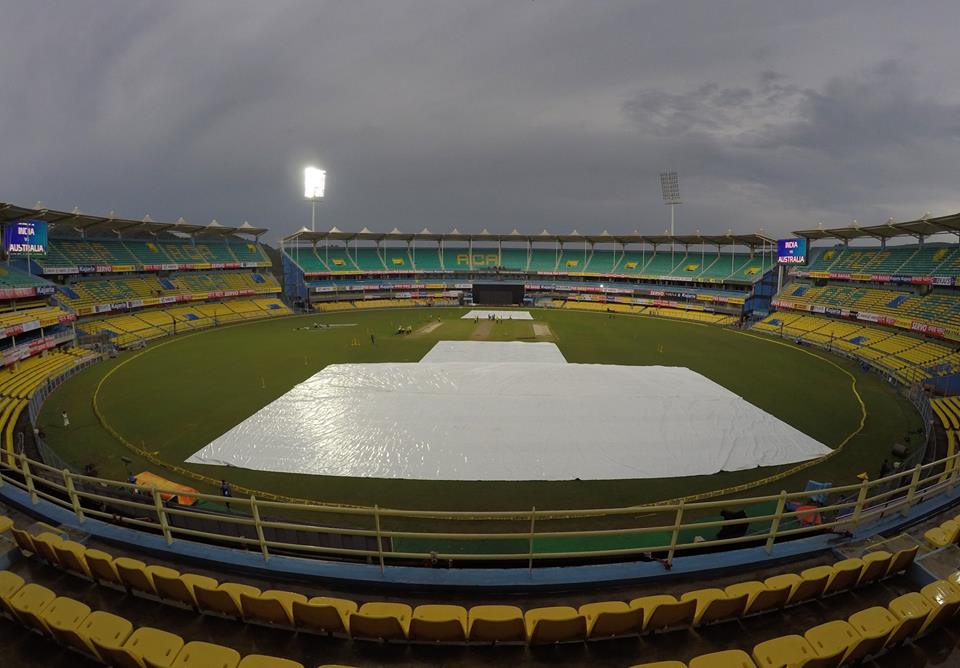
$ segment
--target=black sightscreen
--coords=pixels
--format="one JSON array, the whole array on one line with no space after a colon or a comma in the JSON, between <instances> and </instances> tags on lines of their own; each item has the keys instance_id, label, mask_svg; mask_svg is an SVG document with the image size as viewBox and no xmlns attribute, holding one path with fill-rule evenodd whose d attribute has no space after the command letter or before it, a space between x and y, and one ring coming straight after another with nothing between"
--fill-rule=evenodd
<instances>
[{"instance_id":1,"label":"black sightscreen","mask_svg":"<svg viewBox=\"0 0 960 668\"><path fill-rule=\"evenodd\" d=\"M501 284L493 285L485 285L475 284L473 287L473 299L475 304L480 305L522 305L524 294L524 287L522 284L518 285L505 285Z\"/></svg>"}]
</instances>

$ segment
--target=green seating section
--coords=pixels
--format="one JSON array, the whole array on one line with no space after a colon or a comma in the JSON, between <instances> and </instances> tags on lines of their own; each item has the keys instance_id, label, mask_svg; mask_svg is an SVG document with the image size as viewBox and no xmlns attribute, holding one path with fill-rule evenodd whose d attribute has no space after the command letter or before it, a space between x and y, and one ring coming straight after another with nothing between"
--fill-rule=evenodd
<instances>
[{"instance_id":1,"label":"green seating section","mask_svg":"<svg viewBox=\"0 0 960 668\"><path fill-rule=\"evenodd\" d=\"M236 241L193 241L175 239L151 241L138 240L102 239L85 240L79 239L51 239L47 257L35 259L43 267L106 266L132 266L139 269L138 265L222 263L226 264L242 262L270 262L259 244Z\"/></svg>"},{"instance_id":2,"label":"green seating section","mask_svg":"<svg viewBox=\"0 0 960 668\"><path fill-rule=\"evenodd\" d=\"M380 271L468 271L501 270L535 273L586 274L620 274L639 277L667 277L687 280L755 282L772 267L769 256L708 252L688 254L682 249L653 252L631 251L623 253L607 249L584 251L584 247L548 248L535 248L529 256L526 248L473 247L472 252L467 247L438 249L426 247L410 255L405 247L362 248L345 251L342 247L288 248L286 254L307 273L374 273Z\"/></svg>"},{"instance_id":3,"label":"green seating section","mask_svg":"<svg viewBox=\"0 0 960 668\"><path fill-rule=\"evenodd\" d=\"M353 253L356 267L365 272L381 272L386 269L395 270L401 270L408 269L411 261L406 255L405 250L391 249L388 254L390 259L381 258L376 249L372 248L358 248ZM385 266L384 259L390 266Z\"/></svg>"},{"instance_id":4,"label":"green seating section","mask_svg":"<svg viewBox=\"0 0 960 668\"><path fill-rule=\"evenodd\" d=\"M544 272L567 271L562 262L559 261L559 254L557 250L553 249L535 249L532 254L528 266L528 271L533 272Z\"/></svg>"},{"instance_id":5,"label":"green seating section","mask_svg":"<svg viewBox=\"0 0 960 668\"><path fill-rule=\"evenodd\" d=\"M359 269L353 259L344 248L331 247L329 248L316 248L316 254L329 269L329 271L336 272L343 272L358 273Z\"/></svg>"},{"instance_id":6,"label":"green seating section","mask_svg":"<svg viewBox=\"0 0 960 668\"><path fill-rule=\"evenodd\" d=\"M526 272L528 264L528 255L526 249L506 248L501 251L501 265L505 268L521 272Z\"/></svg>"},{"instance_id":7,"label":"green seating section","mask_svg":"<svg viewBox=\"0 0 960 668\"><path fill-rule=\"evenodd\" d=\"M807 268L809 271L832 272L837 273L924 276L930 275L951 276L960 276L960 251L957 247L934 244L922 246L915 245L897 246L889 246L885 249L875 247L839 246L823 250Z\"/></svg>"},{"instance_id":8,"label":"green seating section","mask_svg":"<svg viewBox=\"0 0 960 668\"><path fill-rule=\"evenodd\" d=\"M438 271L442 270L441 256L437 247L418 247L410 254L411 266L406 267L421 271ZM394 256L390 252L388 258Z\"/></svg>"},{"instance_id":9,"label":"green seating section","mask_svg":"<svg viewBox=\"0 0 960 668\"><path fill-rule=\"evenodd\" d=\"M19 288L28 288L46 286L51 284L41 277L35 276L10 266L0 266L0 290L10 288L14 289Z\"/></svg>"},{"instance_id":10,"label":"green seating section","mask_svg":"<svg viewBox=\"0 0 960 668\"><path fill-rule=\"evenodd\" d=\"M268 257L260 245L252 242L232 241L228 241L224 244L227 251L240 262L270 262Z\"/></svg>"}]
</instances>

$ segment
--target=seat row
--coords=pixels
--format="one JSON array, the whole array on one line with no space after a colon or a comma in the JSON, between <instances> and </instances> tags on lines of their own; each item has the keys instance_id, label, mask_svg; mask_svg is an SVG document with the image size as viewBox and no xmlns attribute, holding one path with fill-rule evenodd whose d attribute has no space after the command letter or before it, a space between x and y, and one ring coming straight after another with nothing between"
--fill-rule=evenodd
<instances>
[{"instance_id":1,"label":"seat row","mask_svg":"<svg viewBox=\"0 0 960 668\"><path fill-rule=\"evenodd\" d=\"M925 586L918 592L912 592L896 597L886 606L873 606L852 614L845 620L830 621L811 628L802 635L790 634L756 644L750 654L738 649L716 652L696 657L687 664L679 661L663 661L638 665L632 668L832 668L857 663L869 657L878 655L913 638L919 637L937 628L956 615L960 607L960 573L955 573L950 579L935 581Z\"/></svg>"},{"instance_id":2,"label":"seat row","mask_svg":"<svg viewBox=\"0 0 960 668\"><path fill-rule=\"evenodd\" d=\"M585 604L579 607L553 606L523 610L513 605L481 605L470 607L430 604L413 607L397 602L369 602L358 605L355 601L331 597L308 597L301 593L279 590L262 591L250 585L216 580L206 576L188 573L126 557L116 557L48 532L35 535L13 527L14 537L23 553L36 554L52 564L97 582L208 614L317 633L348 636L363 639L432 642L510 642L536 644L583 641L649 633L666 629L704 625L771 611L874 582L909 568L918 549L914 547L893 554L880 551L799 572L772 576L763 581L746 581L721 588L709 588L686 592L678 598L668 594L639 597L629 601L606 601Z\"/></svg>"},{"instance_id":3,"label":"seat row","mask_svg":"<svg viewBox=\"0 0 960 668\"><path fill-rule=\"evenodd\" d=\"M50 589L35 583L27 583L18 575L9 571L0 571L0 613L57 642L63 646L109 666L121 668L304 668L300 662L265 655L253 654L242 657L235 649L202 641L185 642L179 635L151 627L144 626L136 628L129 619L101 610L93 610L81 601L58 595Z\"/></svg>"},{"instance_id":4,"label":"seat row","mask_svg":"<svg viewBox=\"0 0 960 668\"><path fill-rule=\"evenodd\" d=\"M956 517L946 520L939 525L928 530L924 534L924 539L926 543L935 549L942 548L960 542L960 514Z\"/></svg>"}]
</instances>

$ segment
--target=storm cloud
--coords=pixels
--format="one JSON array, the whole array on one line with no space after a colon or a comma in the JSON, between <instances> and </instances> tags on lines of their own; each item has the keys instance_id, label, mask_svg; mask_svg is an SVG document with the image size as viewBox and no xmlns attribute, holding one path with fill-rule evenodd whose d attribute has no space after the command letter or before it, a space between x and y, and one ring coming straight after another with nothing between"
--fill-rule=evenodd
<instances>
[{"instance_id":1,"label":"storm cloud","mask_svg":"<svg viewBox=\"0 0 960 668\"><path fill-rule=\"evenodd\" d=\"M817 224L869 223L960 211L956 165L960 163L960 85L952 46L960 9L954 2L907 3L635 2L523 1L177 2L90 0L26 3L0 0L0 200L103 214L237 224L245 220L272 228L271 240L309 222L309 208L301 198L301 169L308 162L328 168L328 197L318 211L319 226L355 229L538 231L662 231L669 217L660 201L658 173L669 168L681 171L680 231L763 230L776 234Z\"/></svg>"}]
</instances>

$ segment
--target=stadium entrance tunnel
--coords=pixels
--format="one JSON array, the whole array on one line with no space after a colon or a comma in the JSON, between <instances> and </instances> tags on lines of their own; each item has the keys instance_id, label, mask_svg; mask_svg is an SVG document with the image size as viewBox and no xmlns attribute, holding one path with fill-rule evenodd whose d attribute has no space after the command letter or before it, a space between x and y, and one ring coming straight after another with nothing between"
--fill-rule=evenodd
<instances>
[{"instance_id":1,"label":"stadium entrance tunnel","mask_svg":"<svg viewBox=\"0 0 960 668\"><path fill-rule=\"evenodd\" d=\"M524 284L478 284L474 283L472 291L474 304L481 305L522 305L524 300Z\"/></svg>"}]
</instances>

